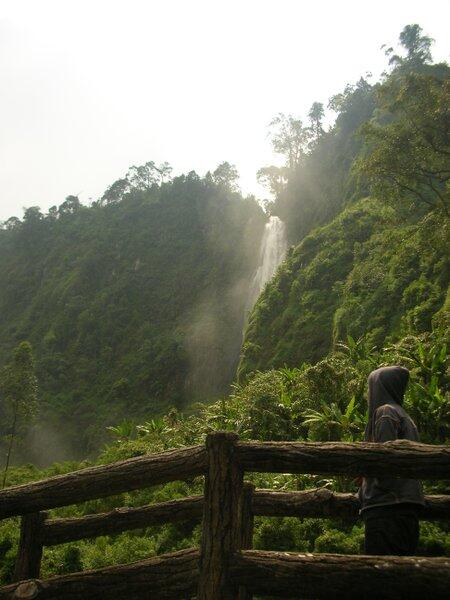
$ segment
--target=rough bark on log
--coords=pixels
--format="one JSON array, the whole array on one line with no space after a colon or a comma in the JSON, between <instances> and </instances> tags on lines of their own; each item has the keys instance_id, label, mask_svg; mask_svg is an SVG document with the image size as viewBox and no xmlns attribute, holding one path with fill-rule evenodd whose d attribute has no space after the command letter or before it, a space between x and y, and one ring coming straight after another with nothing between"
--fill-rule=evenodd
<instances>
[{"instance_id":1,"label":"rough bark on log","mask_svg":"<svg viewBox=\"0 0 450 600\"><path fill-rule=\"evenodd\" d=\"M332 600L423 600L428 597L437 600L448 600L450 587L450 558L444 558L336 555L330 554L300 554L281 552L266 552L247 550L235 554L230 564L230 575L237 583L246 585L256 594L297 599Z\"/></svg>"},{"instance_id":2,"label":"rough bark on log","mask_svg":"<svg viewBox=\"0 0 450 600\"><path fill-rule=\"evenodd\" d=\"M139 598L157 600L179 599L195 593L198 582L198 567L199 551L195 549L188 549L134 563L56 577L45 580L32 580L10 585L0 588L0 600L16 600L20 598L35 598L39 600L103 600L111 598L115 600L135 600Z\"/></svg>"},{"instance_id":3,"label":"rough bark on log","mask_svg":"<svg viewBox=\"0 0 450 600\"><path fill-rule=\"evenodd\" d=\"M194 519L201 520L203 512L203 496L196 496L135 508L119 508L107 513L95 514L77 518L50 519L45 521L43 528L43 545L48 546L101 535L107 535L132 529L165 523ZM355 495L349 493L345 494L334 492L323 488L303 491L283 492L262 489L253 491L252 508L254 516L282 516L339 518L353 520L357 519L360 505ZM443 495L425 496L426 504L418 517L422 520L439 520L450 519L450 496ZM254 525L252 519L243 517L243 527ZM244 540L242 549L252 548Z\"/></svg>"},{"instance_id":4,"label":"rough bark on log","mask_svg":"<svg viewBox=\"0 0 450 600\"><path fill-rule=\"evenodd\" d=\"M0 491L0 519L16 515L73 504L96 498L99 498L180 479L181 480L202 474L206 471L207 459L206 450L202 445L169 451L159 454L143 456L111 464L107 464L57 476L33 483L10 487Z\"/></svg>"},{"instance_id":5,"label":"rough bark on log","mask_svg":"<svg viewBox=\"0 0 450 600\"><path fill-rule=\"evenodd\" d=\"M301 491L295 491L283 492L261 489L255 491L253 498L253 510L255 515L262 516L280 516L340 518L354 520L358 518L360 504L355 494L347 493L337 493L325 488L317 488Z\"/></svg>"},{"instance_id":6,"label":"rough bark on log","mask_svg":"<svg viewBox=\"0 0 450 600\"><path fill-rule=\"evenodd\" d=\"M360 504L355 494L333 492L325 488L319 488L303 491L282 492L260 489L255 491L253 497L253 510L255 516L282 516L338 518L354 520L359 517ZM425 497L426 505L420 509L419 518L423 520L443 520L450 519L450 495L431 495Z\"/></svg>"},{"instance_id":7,"label":"rough bark on log","mask_svg":"<svg viewBox=\"0 0 450 600\"><path fill-rule=\"evenodd\" d=\"M241 498L241 523L239 549L251 549L253 546L254 520L253 505L253 498L255 487L251 482L244 482ZM238 595L238 600L252 600L253 595L247 586L239 586Z\"/></svg>"},{"instance_id":8,"label":"rough bark on log","mask_svg":"<svg viewBox=\"0 0 450 600\"><path fill-rule=\"evenodd\" d=\"M254 518L254 502L253 500L255 492L255 487L253 483L245 482L242 489L240 514L241 524L239 535L240 535L240 539L238 543L239 549L251 549L253 546Z\"/></svg>"},{"instance_id":9,"label":"rough bark on log","mask_svg":"<svg viewBox=\"0 0 450 600\"><path fill-rule=\"evenodd\" d=\"M26 579L39 577L43 546L43 525L46 518L46 513L41 512L24 515L21 519L21 524L19 545L13 578L13 581L20 581Z\"/></svg>"},{"instance_id":10,"label":"rough bark on log","mask_svg":"<svg viewBox=\"0 0 450 600\"><path fill-rule=\"evenodd\" d=\"M200 521L203 513L203 496L194 496L136 508L119 508L107 513L94 514L79 518L68 518L48 520L44 525L43 534L44 545L54 545L76 540L103 535L107 535L132 529L141 528L153 525L194 519Z\"/></svg>"},{"instance_id":11,"label":"rough bark on log","mask_svg":"<svg viewBox=\"0 0 450 600\"><path fill-rule=\"evenodd\" d=\"M48 546L101 535L107 535L132 529L165 523L194 519L201 520L203 512L203 496L196 496L135 508L119 508L109 512L91 515L79 518L50 519L45 521L43 529L43 545ZM342 494L323 488L303 491L281 492L260 489L253 491L252 508L254 516L282 516L339 518L353 520L357 519L360 506L355 494ZM426 504L418 516L422 520L441 520L450 519L450 496L443 495L425 496ZM253 526L253 521L249 518L244 518L243 526ZM244 542L243 549L252 548Z\"/></svg>"},{"instance_id":12,"label":"rough bark on log","mask_svg":"<svg viewBox=\"0 0 450 600\"><path fill-rule=\"evenodd\" d=\"M235 550L239 549L241 521L240 516L240 508L243 479L243 475L234 457L235 445L238 436L231 432L218 432L207 435L206 445L208 453L208 469L205 479L203 525L201 545L199 584L197 596L198 600L235 600L239 590L229 581L228 572L229 559Z\"/></svg>"},{"instance_id":13,"label":"rough bark on log","mask_svg":"<svg viewBox=\"0 0 450 600\"><path fill-rule=\"evenodd\" d=\"M342 475L353 476L359 475L388 477L393 476L428 479L443 479L450 478L450 446L435 446L416 443L405 440L381 443L354 443L332 442L321 443L309 442L238 442L236 448L236 455L244 471Z\"/></svg>"}]
</instances>

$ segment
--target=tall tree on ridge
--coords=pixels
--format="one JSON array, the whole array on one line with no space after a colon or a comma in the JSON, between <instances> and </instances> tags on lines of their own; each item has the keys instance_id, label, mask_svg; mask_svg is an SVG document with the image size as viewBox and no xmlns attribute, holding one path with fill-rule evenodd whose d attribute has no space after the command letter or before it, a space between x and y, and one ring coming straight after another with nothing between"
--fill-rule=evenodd
<instances>
[{"instance_id":1,"label":"tall tree on ridge","mask_svg":"<svg viewBox=\"0 0 450 600\"><path fill-rule=\"evenodd\" d=\"M324 108L322 103L318 102L314 102L311 107L308 116L310 120L313 133L316 142L323 132L322 124L322 120L324 116Z\"/></svg>"},{"instance_id":2,"label":"tall tree on ridge","mask_svg":"<svg viewBox=\"0 0 450 600\"><path fill-rule=\"evenodd\" d=\"M302 121L284 113L279 113L271 122L268 126L272 128L272 144L274 151L284 156L286 160L286 167L293 169L300 164L307 151L311 135L310 129L304 126Z\"/></svg>"},{"instance_id":3,"label":"tall tree on ridge","mask_svg":"<svg viewBox=\"0 0 450 600\"><path fill-rule=\"evenodd\" d=\"M405 67L414 69L432 61L432 57L430 48L434 40L428 36L422 35L422 28L417 24L405 25L399 36L400 45L407 51L406 57L402 57L397 54L392 54L394 48L390 47L385 50L386 55L390 57L389 64L399 67Z\"/></svg>"}]
</instances>

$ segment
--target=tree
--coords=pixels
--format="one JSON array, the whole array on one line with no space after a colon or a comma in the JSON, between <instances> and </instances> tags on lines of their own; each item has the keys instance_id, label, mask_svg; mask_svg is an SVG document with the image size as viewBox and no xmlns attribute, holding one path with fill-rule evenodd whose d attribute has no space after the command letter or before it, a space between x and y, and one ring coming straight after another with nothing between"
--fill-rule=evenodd
<instances>
[{"instance_id":1,"label":"tree","mask_svg":"<svg viewBox=\"0 0 450 600\"><path fill-rule=\"evenodd\" d=\"M314 102L311 107L308 116L310 120L311 126L315 141L317 141L323 133L322 122L324 115L324 111L323 104L318 102Z\"/></svg>"},{"instance_id":2,"label":"tree","mask_svg":"<svg viewBox=\"0 0 450 600\"><path fill-rule=\"evenodd\" d=\"M162 162L156 169L160 176L160 183L163 183L166 179L170 180L171 175L172 171L172 168L168 162Z\"/></svg>"},{"instance_id":3,"label":"tree","mask_svg":"<svg viewBox=\"0 0 450 600\"><path fill-rule=\"evenodd\" d=\"M33 418L37 409L37 382L35 374L34 363L31 346L29 342L23 342L14 350L12 362L4 368L0 378L0 390L2 393L6 415L11 419L11 426L3 478L2 487L4 488L6 484L7 474L13 447L20 426Z\"/></svg>"},{"instance_id":4,"label":"tree","mask_svg":"<svg viewBox=\"0 0 450 600\"><path fill-rule=\"evenodd\" d=\"M399 199L439 209L448 217L450 213L450 82L448 77L442 80L432 76L415 73L409 73L400 77L392 77L378 90L379 120L366 123L361 129L367 144L366 156L356 161L354 171L367 178L374 194L379 197L397 204Z\"/></svg>"},{"instance_id":5,"label":"tree","mask_svg":"<svg viewBox=\"0 0 450 600\"><path fill-rule=\"evenodd\" d=\"M58 207L54 205L49 208L47 213L46 218L52 221L56 220L58 216Z\"/></svg>"},{"instance_id":6,"label":"tree","mask_svg":"<svg viewBox=\"0 0 450 600\"><path fill-rule=\"evenodd\" d=\"M361 77L355 85L351 84L347 84L343 92L334 95L329 99L328 108L341 115L345 113L350 113L354 112L357 105L362 103L367 104L367 98L370 94L372 90L372 87L366 78Z\"/></svg>"},{"instance_id":7,"label":"tree","mask_svg":"<svg viewBox=\"0 0 450 600\"><path fill-rule=\"evenodd\" d=\"M287 167L292 169L299 165L306 153L311 136L311 132L309 128L305 127L300 119L296 119L291 115L286 115L280 112L271 122L268 126L272 128L271 137L272 145L275 151L285 157Z\"/></svg>"},{"instance_id":8,"label":"tree","mask_svg":"<svg viewBox=\"0 0 450 600\"><path fill-rule=\"evenodd\" d=\"M21 227L22 223L20 219L17 217L13 216L8 219L2 223L2 227L7 230L17 230Z\"/></svg>"},{"instance_id":9,"label":"tree","mask_svg":"<svg viewBox=\"0 0 450 600\"><path fill-rule=\"evenodd\" d=\"M131 166L127 174L126 179L132 187L141 191L149 191L154 186L162 183L166 178L169 179L172 169L169 163L165 162L158 166L157 167L154 161L149 161L144 164L139 166Z\"/></svg>"},{"instance_id":10,"label":"tree","mask_svg":"<svg viewBox=\"0 0 450 600\"><path fill-rule=\"evenodd\" d=\"M130 181L126 177L117 180L107 188L100 200L100 204L105 204L107 205L116 204L122 200L124 195L130 191Z\"/></svg>"},{"instance_id":11,"label":"tree","mask_svg":"<svg viewBox=\"0 0 450 600\"><path fill-rule=\"evenodd\" d=\"M286 167L278 167L274 165L260 168L257 173L257 181L269 189L272 194L277 197L283 189L287 181L287 171Z\"/></svg>"},{"instance_id":12,"label":"tree","mask_svg":"<svg viewBox=\"0 0 450 600\"><path fill-rule=\"evenodd\" d=\"M33 206L24 210L23 224L29 226L33 226L44 219L44 216L38 206Z\"/></svg>"},{"instance_id":13,"label":"tree","mask_svg":"<svg viewBox=\"0 0 450 600\"><path fill-rule=\"evenodd\" d=\"M139 166L131 166L127 174L127 179L133 188L143 191L149 191L158 182L159 178L154 161L149 161L144 164Z\"/></svg>"},{"instance_id":14,"label":"tree","mask_svg":"<svg viewBox=\"0 0 450 600\"><path fill-rule=\"evenodd\" d=\"M390 57L389 64L399 67L417 68L432 61L432 57L430 49L434 40L427 36L422 35L422 28L417 24L406 25L400 34L399 39L401 45L406 51L406 57L402 57L396 54L392 54L394 48L390 47L385 50L386 55Z\"/></svg>"},{"instance_id":15,"label":"tree","mask_svg":"<svg viewBox=\"0 0 450 600\"><path fill-rule=\"evenodd\" d=\"M66 197L64 202L60 205L58 209L58 213L60 216L63 215L73 214L78 211L81 207L81 203L78 197L74 195L70 195Z\"/></svg>"},{"instance_id":16,"label":"tree","mask_svg":"<svg viewBox=\"0 0 450 600\"><path fill-rule=\"evenodd\" d=\"M226 161L220 164L219 164L210 177L214 184L224 187L232 191L238 191L238 185L239 175L237 170L235 166Z\"/></svg>"}]
</instances>

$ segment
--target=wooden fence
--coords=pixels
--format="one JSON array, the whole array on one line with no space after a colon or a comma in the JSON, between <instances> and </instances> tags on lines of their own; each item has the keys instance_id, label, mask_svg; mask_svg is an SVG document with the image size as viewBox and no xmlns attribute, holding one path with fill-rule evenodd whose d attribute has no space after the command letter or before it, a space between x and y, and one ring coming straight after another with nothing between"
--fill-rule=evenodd
<instances>
[{"instance_id":1,"label":"wooden fence","mask_svg":"<svg viewBox=\"0 0 450 600\"><path fill-rule=\"evenodd\" d=\"M364 443L242 442L232 432L218 432L208 435L205 446L197 446L86 469L37 482L8 488L0 492L0 519L22 514L20 540L13 584L0 588L0 600L13 599L147 599L250 600L254 594L288 598L341 599L448 599L450 587L450 558L378 557L327 554L307 554L252 550L253 521L254 515L357 519L359 507L355 495L334 493L326 489L291 492L255 490L252 484L244 482L244 472L269 472L356 476L396 476L429 479L450 479L450 448L399 441L380 444ZM39 580L42 547L159 524L184 520L203 520L201 549L188 549L133 563ZM80 518L48 519L45 510L173 481L190 479L205 474L204 495L136 508L124 508ZM421 519L450 519L450 496L427 496Z\"/></svg>"}]
</instances>

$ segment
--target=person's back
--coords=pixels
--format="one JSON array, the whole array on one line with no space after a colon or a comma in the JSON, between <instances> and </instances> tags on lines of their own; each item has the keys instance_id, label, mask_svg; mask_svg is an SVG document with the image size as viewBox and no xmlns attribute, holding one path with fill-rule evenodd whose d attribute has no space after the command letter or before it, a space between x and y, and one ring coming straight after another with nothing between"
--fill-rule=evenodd
<instances>
[{"instance_id":1,"label":"person's back","mask_svg":"<svg viewBox=\"0 0 450 600\"><path fill-rule=\"evenodd\" d=\"M424 503L422 487L418 480L397 478L368 478L364 477L358 495L361 505L361 515L365 523L365 553L371 554L411 555L416 552L419 532L418 519L418 512ZM419 441L418 431L414 423L401 405L409 378L408 369L397 366L379 368L371 373L368 380L369 387L368 396L369 413L365 436L366 441L381 443L398 439Z\"/></svg>"}]
</instances>

